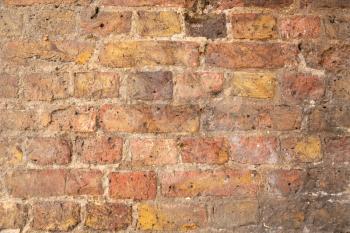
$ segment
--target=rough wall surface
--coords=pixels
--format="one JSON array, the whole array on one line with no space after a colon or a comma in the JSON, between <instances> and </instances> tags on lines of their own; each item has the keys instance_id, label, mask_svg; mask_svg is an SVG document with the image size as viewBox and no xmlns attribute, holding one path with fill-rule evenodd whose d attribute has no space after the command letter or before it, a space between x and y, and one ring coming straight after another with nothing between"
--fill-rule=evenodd
<instances>
[{"instance_id":1,"label":"rough wall surface","mask_svg":"<svg viewBox=\"0 0 350 233\"><path fill-rule=\"evenodd\" d=\"M60 0L0 0L0 232L188 232L272 232L277 233L306 232L350 232L350 10L350 0Z\"/></svg>"}]
</instances>

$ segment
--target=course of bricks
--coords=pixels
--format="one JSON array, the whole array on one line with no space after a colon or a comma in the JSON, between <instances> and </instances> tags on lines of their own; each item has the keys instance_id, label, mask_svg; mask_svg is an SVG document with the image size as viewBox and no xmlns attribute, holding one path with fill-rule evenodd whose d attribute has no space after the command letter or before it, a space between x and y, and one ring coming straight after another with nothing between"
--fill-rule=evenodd
<instances>
[{"instance_id":1,"label":"course of bricks","mask_svg":"<svg viewBox=\"0 0 350 233\"><path fill-rule=\"evenodd\" d=\"M192 232L205 233L254 232L291 233L297 232L342 233L350 231L350 1L346 0L0 0L0 233L87 232Z\"/></svg>"}]
</instances>

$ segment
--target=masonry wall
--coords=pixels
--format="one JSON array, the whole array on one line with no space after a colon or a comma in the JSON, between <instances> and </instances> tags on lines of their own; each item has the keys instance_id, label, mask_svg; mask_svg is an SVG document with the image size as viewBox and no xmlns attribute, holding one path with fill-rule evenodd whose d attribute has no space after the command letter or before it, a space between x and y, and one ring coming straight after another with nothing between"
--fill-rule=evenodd
<instances>
[{"instance_id":1,"label":"masonry wall","mask_svg":"<svg viewBox=\"0 0 350 233\"><path fill-rule=\"evenodd\" d=\"M346 0L51 0L1 0L0 8L0 232L188 232L281 232L350 232L350 33L350 1Z\"/></svg>"}]
</instances>

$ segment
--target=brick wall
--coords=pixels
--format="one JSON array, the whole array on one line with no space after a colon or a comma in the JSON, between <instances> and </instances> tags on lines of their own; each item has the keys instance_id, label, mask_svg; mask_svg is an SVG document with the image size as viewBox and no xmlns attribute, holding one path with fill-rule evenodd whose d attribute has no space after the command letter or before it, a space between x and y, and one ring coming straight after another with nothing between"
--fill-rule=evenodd
<instances>
[{"instance_id":1,"label":"brick wall","mask_svg":"<svg viewBox=\"0 0 350 233\"><path fill-rule=\"evenodd\" d=\"M31 232L196 232L205 233L252 232L290 233L295 232L350 232L350 21L350 1L345 0L60 0L1 0L0 7L0 233Z\"/></svg>"}]
</instances>

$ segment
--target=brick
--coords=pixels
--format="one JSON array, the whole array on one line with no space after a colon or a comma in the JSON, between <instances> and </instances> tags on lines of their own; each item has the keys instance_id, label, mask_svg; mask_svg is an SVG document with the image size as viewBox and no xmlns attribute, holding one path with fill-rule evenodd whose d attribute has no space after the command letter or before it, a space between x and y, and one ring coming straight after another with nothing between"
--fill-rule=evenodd
<instances>
[{"instance_id":1,"label":"brick","mask_svg":"<svg viewBox=\"0 0 350 233\"><path fill-rule=\"evenodd\" d=\"M321 44L323 45L317 44L306 43L301 45L301 51L305 59L306 63L309 67L316 68L324 68L329 71L338 71L345 70L349 67L350 61L349 57L347 55L350 51L350 45L344 44L346 45L338 44Z\"/></svg>"},{"instance_id":2,"label":"brick","mask_svg":"<svg viewBox=\"0 0 350 233\"><path fill-rule=\"evenodd\" d=\"M167 71L158 71L156 72L140 72L129 75L131 76L127 79L128 87L128 94L132 99L141 100L167 100L172 99L173 93L173 82L172 73Z\"/></svg>"},{"instance_id":3,"label":"brick","mask_svg":"<svg viewBox=\"0 0 350 233\"><path fill-rule=\"evenodd\" d=\"M92 34L98 36L106 36L112 34L128 34L131 30L131 21L132 13L127 11L125 12L101 12L97 9L93 10L95 11L90 10L88 11L84 11L81 16L80 28L84 34Z\"/></svg>"},{"instance_id":4,"label":"brick","mask_svg":"<svg viewBox=\"0 0 350 233\"><path fill-rule=\"evenodd\" d=\"M63 139L53 138L44 138L33 138L28 140L26 149L26 153L29 160L34 163L40 165L50 165L55 164L62 165L70 163L71 159L71 151L69 142Z\"/></svg>"},{"instance_id":5,"label":"brick","mask_svg":"<svg viewBox=\"0 0 350 233\"><path fill-rule=\"evenodd\" d=\"M0 74L0 87L1 85L0 94L0 98L17 98L18 96L19 87L18 78L15 76L10 75L6 74Z\"/></svg>"},{"instance_id":6,"label":"brick","mask_svg":"<svg viewBox=\"0 0 350 233\"><path fill-rule=\"evenodd\" d=\"M25 225L27 220L28 214L27 206L22 204L10 202L11 201L7 201L5 202L1 202L0 205L0 229L22 229Z\"/></svg>"},{"instance_id":7,"label":"brick","mask_svg":"<svg viewBox=\"0 0 350 233\"><path fill-rule=\"evenodd\" d=\"M95 131L96 127L96 110L91 107L69 107L67 108L54 110L51 114L51 120L50 124L49 129L53 131L62 131L85 132L91 132Z\"/></svg>"},{"instance_id":8,"label":"brick","mask_svg":"<svg viewBox=\"0 0 350 233\"><path fill-rule=\"evenodd\" d=\"M6 5L13 6L29 6L41 4L47 4L62 5L60 4L69 5L86 5L90 3L90 0L4 0L4 2Z\"/></svg>"},{"instance_id":9,"label":"brick","mask_svg":"<svg viewBox=\"0 0 350 233\"><path fill-rule=\"evenodd\" d=\"M263 40L270 39L274 39L278 37L277 30L277 25L275 17L269 15L249 13L243 14L234 14L231 16L232 32L233 38L240 39Z\"/></svg>"},{"instance_id":10,"label":"brick","mask_svg":"<svg viewBox=\"0 0 350 233\"><path fill-rule=\"evenodd\" d=\"M69 78L67 74L58 74L54 75L48 74L32 74L24 77L23 80L23 90L24 98L28 100L40 101L41 100L53 100L66 98L69 96L68 89L69 82Z\"/></svg>"},{"instance_id":11,"label":"brick","mask_svg":"<svg viewBox=\"0 0 350 233\"><path fill-rule=\"evenodd\" d=\"M185 17L186 34L189 36L194 37L205 37L209 39L213 39L226 37L227 33L226 24L226 18L225 14L210 14L196 15L186 14Z\"/></svg>"},{"instance_id":12,"label":"brick","mask_svg":"<svg viewBox=\"0 0 350 233\"><path fill-rule=\"evenodd\" d=\"M83 138L81 137L76 140L75 144L76 152L80 161L84 163L95 164L111 164L118 163L122 159L123 143L123 139L119 137L96 136L98 137L93 137Z\"/></svg>"},{"instance_id":13,"label":"brick","mask_svg":"<svg viewBox=\"0 0 350 233\"><path fill-rule=\"evenodd\" d=\"M208 196L220 196L251 197L256 195L260 187L260 177L255 171L245 170L219 170L213 171L207 170L209 171L194 171L163 173L160 178L162 194L167 197L185 197Z\"/></svg>"},{"instance_id":14,"label":"brick","mask_svg":"<svg viewBox=\"0 0 350 233\"><path fill-rule=\"evenodd\" d=\"M190 204L166 204L160 203L156 204L150 203L143 203L138 206L138 220L137 225L138 229L145 231L186 231L195 230L201 228L207 224L207 215L205 206Z\"/></svg>"},{"instance_id":15,"label":"brick","mask_svg":"<svg viewBox=\"0 0 350 233\"><path fill-rule=\"evenodd\" d=\"M20 166L24 164L25 162L22 146L23 141L21 139L13 138L7 138L3 137L0 141L0 168L10 168ZM0 185L0 191L1 189L1 183Z\"/></svg>"},{"instance_id":16,"label":"brick","mask_svg":"<svg viewBox=\"0 0 350 233\"><path fill-rule=\"evenodd\" d=\"M195 0L140 0L105 0L101 3L105 5L124 6L132 7L151 6L172 7L190 7L194 4Z\"/></svg>"},{"instance_id":17,"label":"brick","mask_svg":"<svg viewBox=\"0 0 350 233\"><path fill-rule=\"evenodd\" d=\"M151 133L174 132L194 132L198 131L199 123L198 113L195 108L188 106L152 105L138 105L120 106L104 105L100 112L100 124L104 130L115 132L146 132Z\"/></svg>"},{"instance_id":18,"label":"brick","mask_svg":"<svg viewBox=\"0 0 350 233\"><path fill-rule=\"evenodd\" d=\"M316 16L293 16L295 17L284 18L280 20L278 28L279 28L279 32L282 38L290 39L305 38L316 38L320 37L321 29L321 25L320 18Z\"/></svg>"},{"instance_id":19,"label":"brick","mask_svg":"<svg viewBox=\"0 0 350 233\"><path fill-rule=\"evenodd\" d=\"M75 33L76 23L76 17L74 11L68 10L61 8L48 8L41 11L35 10L29 13L26 19L25 35L26 35L30 38L36 37L41 38L46 35L50 35L50 37L65 36L71 35Z\"/></svg>"},{"instance_id":20,"label":"brick","mask_svg":"<svg viewBox=\"0 0 350 233\"><path fill-rule=\"evenodd\" d=\"M300 103L304 101L315 101L319 100L324 96L325 92L325 85L324 81L322 77L305 74L287 74L282 77L281 85L282 87L282 95L285 101L296 103Z\"/></svg>"},{"instance_id":21,"label":"brick","mask_svg":"<svg viewBox=\"0 0 350 233\"><path fill-rule=\"evenodd\" d=\"M135 138L137 139L131 139L130 144L130 150L132 158L132 164L135 166L163 165L176 164L178 159L178 151L176 141L175 139L160 139L156 138L148 139L141 139Z\"/></svg>"},{"instance_id":22,"label":"brick","mask_svg":"<svg viewBox=\"0 0 350 233\"><path fill-rule=\"evenodd\" d=\"M342 106L338 107L334 107L330 109L329 110L329 115L328 113L329 120L328 118L328 123L330 127L339 128L350 128L350 120L349 116L350 112L350 106Z\"/></svg>"},{"instance_id":23,"label":"brick","mask_svg":"<svg viewBox=\"0 0 350 233\"><path fill-rule=\"evenodd\" d=\"M215 67L219 67L231 69L234 68L280 68L287 64L291 63L295 60L296 54L296 50L294 46L285 44L277 43L266 44L248 43L210 43L208 46L205 57L205 61L207 65Z\"/></svg>"},{"instance_id":24,"label":"brick","mask_svg":"<svg viewBox=\"0 0 350 233\"><path fill-rule=\"evenodd\" d=\"M288 130L299 129L301 125L301 110L299 107L282 105L273 106L265 105L263 106L259 105L245 104L229 101L224 101L220 102L214 103L203 112L203 128L208 131L222 131L245 130L267 129L271 129L283 131Z\"/></svg>"},{"instance_id":25,"label":"brick","mask_svg":"<svg viewBox=\"0 0 350 233\"><path fill-rule=\"evenodd\" d=\"M1 18L0 27L0 35L2 38L11 37L18 37L22 35L23 23L23 14L17 10L12 11L9 9L5 9L7 10L1 10L0 13L0 20Z\"/></svg>"},{"instance_id":26,"label":"brick","mask_svg":"<svg viewBox=\"0 0 350 233\"><path fill-rule=\"evenodd\" d=\"M294 169L295 170L285 170L279 169L281 170L276 170L272 171L269 173L267 178L269 187L269 192L276 193L280 195L285 196L293 195L299 192L303 188L304 182L304 175L302 171Z\"/></svg>"},{"instance_id":27,"label":"brick","mask_svg":"<svg viewBox=\"0 0 350 233\"><path fill-rule=\"evenodd\" d=\"M97 72L84 72L80 73L75 73L74 78L74 96L80 98L92 98L96 99L103 98L115 98L119 96L120 81L119 74L115 73L101 72L103 73Z\"/></svg>"},{"instance_id":28,"label":"brick","mask_svg":"<svg viewBox=\"0 0 350 233\"><path fill-rule=\"evenodd\" d=\"M221 9L229 9L235 7L258 7L275 8L279 8L286 7L292 4L294 0L270 0L266 1L256 0L210 0L209 2L213 7Z\"/></svg>"},{"instance_id":29,"label":"brick","mask_svg":"<svg viewBox=\"0 0 350 233\"><path fill-rule=\"evenodd\" d=\"M350 37L350 21L349 23L350 18L348 17L333 15L329 16L328 16L323 20L325 27L325 32L327 36L328 37L332 39L343 39L345 40Z\"/></svg>"},{"instance_id":30,"label":"brick","mask_svg":"<svg viewBox=\"0 0 350 233\"><path fill-rule=\"evenodd\" d=\"M350 163L350 137L342 136L344 137L336 137L326 138L325 143L325 154L326 160L330 162L333 165L338 166L336 165L340 165L343 163Z\"/></svg>"},{"instance_id":31,"label":"brick","mask_svg":"<svg viewBox=\"0 0 350 233\"><path fill-rule=\"evenodd\" d=\"M86 217L84 225L89 228L97 230L119 230L126 229L132 222L132 212L131 207L124 204L114 203L95 203L89 202L86 207Z\"/></svg>"},{"instance_id":32,"label":"brick","mask_svg":"<svg viewBox=\"0 0 350 233\"><path fill-rule=\"evenodd\" d=\"M284 153L283 157L287 160L291 160L305 162L316 162L321 160L322 158L321 147L321 142L318 136L309 136L307 137L289 137L281 139L281 144L282 152Z\"/></svg>"},{"instance_id":33,"label":"brick","mask_svg":"<svg viewBox=\"0 0 350 233\"><path fill-rule=\"evenodd\" d=\"M55 62L55 61L66 62L74 62L78 64L84 64L88 62L92 55L94 47L91 43L84 42L66 41L44 41L38 42L16 41L12 41L4 44L4 51L8 51L3 56L6 60L13 63L18 64L28 65L30 60L35 58L39 60Z\"/></svg>"},{"instance_id":34,"label":"brick","mask_svg":"<svg viewBox=\"0 0 350 233\"><path fill-rule=\"evenodd\" d=\"M36 230L57 231L68 231L74 228L80 221L80 205L75 203L69 202L37 202L33 204L33 219L31 224L32 228Z\"/></svg>"},{"instance_id":35,"label":"brick","mask_svg":"<svg viewBox=\"0 0 350 233\"><path fill-rule=\"evenodd\" d=\"M241 163L250 164L274 164L278 162L278 141L276 137L270 136L249 136L245 137L239 136L235 136L230 138L229 143L230 141L230 147L231 157L233 161Z\"/></svg>"},{"instance_id":36,"label":"brick","mask_svg":"<svg viewBox=\"0 0 350 233\"><path fill-rule=\"evenodd\" d=\"M332 96L335 101L342 101L347 102L345 101L350 101L350 80L349 78L350 72L346 71L345 72L341 72L335 75L332 75L330 78L330 84L329 82L330 88L331 93L332 91Z\"/></svg>"},{"instance_id":37,"label":"brick","mask_svg":"<svg viewBox=\"0 0 350 233\"><path fill-rule=\"evenodd\" d=\"M187 163L197 163L218 164L223 164L227 162L229 157L228 144L224 138L214 138L184 137L179 140L180 151L181 151L182 162Z\"/></svg>"},{"instance_id":38,"label":"brick","mask_svg":"<svg viewBox=\"0 0 350 233\"><path fill-rule=\"evenodd\" d=\"M257 223L258 219L258 202L253 200L241 201L232 200L228 199L228 200L219 201L215 201L211 210L212 214L212 225L218 228L229 229L233 227Z\"/></svg>"},{"instance_id":39,"label":"brick","mask_svg":"<svg viewBox=\"0 0 350 233\"><path fill-rule=\"evenodd\" d=\"M41 129L48 125L50 118L48 113L41 111L37 111L35 112L31 110L18 110L2 109L2 113L0 115L0 130L20 130L37 129Z\"/></svg>"},{"instance_id":40,"label":"brick","mask_svg":"<svg viewBox=\"0 0 350 233\"><path fill-rule=\"evenodd\" d=\"M182 29L180 16L178 13L169 11L150 12L144 11L140 11L136 14L138 14L138 19L136 22L136 29L139 35L144 36L170 36L181 33Z\"/></svg>"},{"instance_id":41,"label":"brick","mask_svg":"<svg viewBox=\"0 0 350 233\"><path fill-rule=\"evenodd\" d=\"M302 7L319 8L349 8L350 6L350 2L349 2L346 0L303 0L301 1L301 5Z\"/></svg>"},{"instance_id":42,"label":"brick","mask_svg":"<svg viewBox=\"0 0 350 233\"><path fill-rule=\"evenodd\" d=\"M187 72L182 74L177 75L174 84L174 98L178 101L188 102L187 101L203 99L214 97L218 94L223 91L224 81L224 73L204 72L197 72L193 73L191 72Z\"/></svg>"},{"instance_id":43,"label":"brick","mask_svg":"<svg viewBox=\"0 0 350 233\"><path fill-rule=\"evenodd\" d=\"M140 200L155 199L157 190L157 185L156 174L153 172L124 172L122 173L111 173L109 177L109 185L110 183L109 193L112 198L119 199L129 199Z\"/></svg>"},{"instance_id":44,"label":"brick","mask_svg":"<svg viewBox=\"0 0 350 233\"><path fill-rule=\"evenodd\" d=\"M303 187L302 191L306 193L310 193L321 192L329 194L339 194L347 191L347 187L348 187L350 183L349 178L350 173L350 169L347 168L341 169L334 167L327 166L323 167L317 167L308 169L306 174L306 178Z\"/></svg>"},{"instance_id":45,"label":"brick","mask_svg":"<svg viewBox=\"0 0 350 233\"><path fill-rule=\"evenodd\" d=\"M98 171L64 170L57 169L59 170L19 170L5 176L5 183L10 195L14 197L26 198L35 197L45 197L69 195L71 196L84 195L102 195L102 173Z\"/></svg>"},{"instance_id":46,"label":"brick","mask_svg":"<svg viewBox=\"0 0 350 233\"><path fill-rule=\"evenodd\" d=\"M198 66L199 61L198 60L199 55L198 44L191 42L161 41L156 42L152 41L123 41L125 42L113 43L108 43L103 47L99 57L100 63L105 66L118 68L137 67L143 67L148 66L152 67L160 65L166 65L183 66L194 67ZM152 50L152 54L148 52Z\"/></svg>"},{"instance_id":47,"label":"brick","mask_svg":"<svg viewBox=\"0 0 350 233\"><path fill-rule=\"evenodd\" d=\"M273 73L255 73L239 72L235 72L232 81L232 91L234 95L245 97L258 98L264 99L273 98L275 94L276 90L276 75Z\"/></svg>"},{"instance_id":48,"label":"brick","mask_svg":"<svg viewBox=\"0 0 350 233\"><path fill-rule=\"evenodd\" d=\"M262 205L262 220L264 225L270 228L276 228L278 227L284 229L300 229L303 225L306 218L306 209L308 206L307 202L296 199L297 200L270 198L272 199L265 200Z\"/></svg>"}]
</instances>

